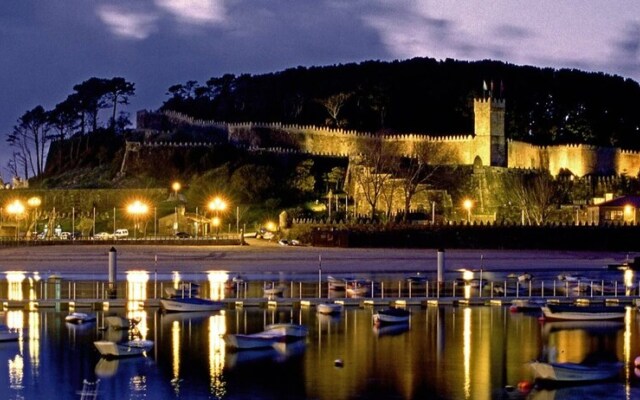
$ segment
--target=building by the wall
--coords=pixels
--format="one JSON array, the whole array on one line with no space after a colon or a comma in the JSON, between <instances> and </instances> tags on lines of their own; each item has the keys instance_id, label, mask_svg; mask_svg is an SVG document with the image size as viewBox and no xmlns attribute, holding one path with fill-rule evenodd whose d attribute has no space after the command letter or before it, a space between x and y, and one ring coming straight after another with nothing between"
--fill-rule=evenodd
<instances>
[{"instance_id":1,"label":"building by the wall","mask_svg":"<svg viewBox=\"0 0 640 400\"><path fill-rule=\"evenodd\" d=\"M640 196L623 196L603 202L587 207L588 224L600 224L604 223L623 224L638 224L640 221Z\"/></svg>"}]
</instances>

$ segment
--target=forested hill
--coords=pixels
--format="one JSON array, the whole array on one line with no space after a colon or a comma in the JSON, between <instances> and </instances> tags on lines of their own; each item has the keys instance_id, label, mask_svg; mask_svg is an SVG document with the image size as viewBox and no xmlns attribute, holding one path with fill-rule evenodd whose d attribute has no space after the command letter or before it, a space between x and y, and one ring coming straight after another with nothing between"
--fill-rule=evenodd
<instances>
[{"instance_id":1,"label":"forested hill","mask_svg":"<svg viewBox=\"0 0 640 400\"><path fill-rule=\"evenodd\" d=\"M491 94L507 100L507 137L539 144L580 143L636 149L640 149L640 87L637 82L617 76L573 70L519 66L493 61L466 62L447 59L442 61L426 58L416 58L411 60L388 62L372 61L324 67L299 67L262 75L227 75L212 78L203 83L192 81L170 87L168 91L170 97L161 108L191 115L196 118L232 122L250 121L326 125L371 132L411 132L448 135L473 132L473 97Z\"/></svg>"}]
</instances>

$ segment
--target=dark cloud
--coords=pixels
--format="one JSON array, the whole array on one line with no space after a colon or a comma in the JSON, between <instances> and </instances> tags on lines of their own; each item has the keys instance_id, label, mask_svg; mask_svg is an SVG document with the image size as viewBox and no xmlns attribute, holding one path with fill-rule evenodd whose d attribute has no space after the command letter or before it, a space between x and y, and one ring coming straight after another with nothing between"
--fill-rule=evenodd
<instances>
[{"instance_id":1,"label":"dark cloud","mask_svg":"<svg viewBox=\"0 0 640 400\"><path fill-rule=\"evenodd\" d=\"M496 27L493 32L494 37L500 38L504 40L511 41L519 41L532 38L536 35L529 30L514 25L508 24L501 24Z\"/></svg>"},{"instance_id":2,"label":"dark cloud","mask_svg":"<svg viewBox=\"0 0 640 400\"><path fill-rule=\"evenodd\" d=\"M619 72L624 75L631 76L636 76L640 75L640 23L636 22L630 22L624 26L623 31L620 38L614 43L613 56L610 62L611 68Z\"/></svg>"}]
</instances>

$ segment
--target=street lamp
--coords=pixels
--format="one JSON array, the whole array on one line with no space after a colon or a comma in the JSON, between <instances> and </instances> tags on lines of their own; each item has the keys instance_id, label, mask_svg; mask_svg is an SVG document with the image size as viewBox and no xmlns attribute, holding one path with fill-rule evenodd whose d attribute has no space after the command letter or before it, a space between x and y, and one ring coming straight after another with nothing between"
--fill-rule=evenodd
<instances>
[{"instance_id":1,"label":"street lamp","mask_svg":"<svg viewBox=\"0 0 640 400\"><path fill-rule=\"evenodd\" d=\"M34 230L37 236L38 230L38 225L37 221L38 215L38 208L41 204L41 200L39 197L35 196L33 197L32 197L27 200L27 204L34 209Z\"/></svg>"},{"instance_id":2,"label":"street lamp","mask_svg":"<svg viewBox=\"0 0 640 400\"><path fill-rule=\"evenodd\" d=\"M15 215L16 221L16 239L20 238L19 237L19 226L18 219L20 214L24 213L25 209L25 208L21 201L19 200L15 200L7 206L7 213Z\"/></svg>"},{"instance_id":3,"label":"street lamp","mask_svg":"<svg viewBox=\"0 0 640 400\"><path fill-rule=\"evenodd\" d=\"M134 219L134 239L137 239L138 223L138 219L140 215L145 215L148 211L148 206L144 203L139 200L135 200L135 201L127 206L127 212L132 215L133 215Z\"/></svg>"},{"instance_id":4,"label":"street lamp","mask_svg":"<svg viewBox=\"0 0 640 400\"><path fill-rule=\"evenodd\" d=\"M465 199L463 203L463 207L467 210L467 223L470 223L471 211L473 204L472 200L468 199Z\"/></svg>"},{"instance_id":5,"label":"street lamp","mask_svg":"<svg viewBox=\"0 0 640 400\"><path fill-rule=\"evenodd\" d=\"M180 183L176 181L177 182L173 182L172 187L175 197L176 205L174 209L175 209L174 233L177 233L179 228L178 219L177 203L178 199L178 192L181 188L181 184Z\"/></svg>"},{"instance_id":6,"label":"street lamp","mask_svg":"<svg viewBox=\"0 0 640 400\"><path fill-rule=\"evenodd\" d=\"M218 237L219 227L220 223L219 212L223 211L227 208L227 203L219 197L216 197L208 203L208 208L215 213L215 215L212 221L213 224L216 229L216 238Z\"/></svg>"},{"instance_id":7,"label":"street lamp","mask_svg":"<svg viewBox=\"0 0 640 400\"><path fill-rule=\"evenodd\" d=\"M180 183L176 181L177 182L173 182L172 186L172 190L173 189L176 201L178 200L178 193L181 188L181 184Z\"/></svg>"}]
</instances>

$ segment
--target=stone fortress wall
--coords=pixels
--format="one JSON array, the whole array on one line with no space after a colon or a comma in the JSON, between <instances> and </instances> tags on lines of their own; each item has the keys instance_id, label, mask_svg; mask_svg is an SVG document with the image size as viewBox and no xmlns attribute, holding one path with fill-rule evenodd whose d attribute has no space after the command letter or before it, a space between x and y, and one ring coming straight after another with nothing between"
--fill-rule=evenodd
<instances>
[{"instance_id":1,"label":"stone fortress wall","mask_svg":"<svg viewBox=\"0 0 640 400\"><path fill-rule=\"evenodd\" d=\"M383 141L393 143L399 154L411 157L422 143L440 147L449 155L451 164L466 165L479 165L525 169L545 169L555 176L562 170L566 170L580 177L587 175L620 175L637 176L640 169L640 152L578 144L547 146L539 146L524 142L506 139L504 117L506 104L504 100L489 98L474 99L474 132L444 137L415 133L382 136ZM154 132L158 132L161 126L160 122L163 117L173 126L184 126L221 132L228 142L247 148L285 152L297 152L317 155L350 157L366 152L367 144L377 136L369 133L314 126L288 125L279 123L230 123L197 120L177 112L167 111L161 114L139 111L138 116L138 130L146 132L144 146L175 145L174 143L159 143L153 140ZM200 141L192 143L183 143L182 146L207 146L211 144Z\"/></svg>"}]
</instances>

